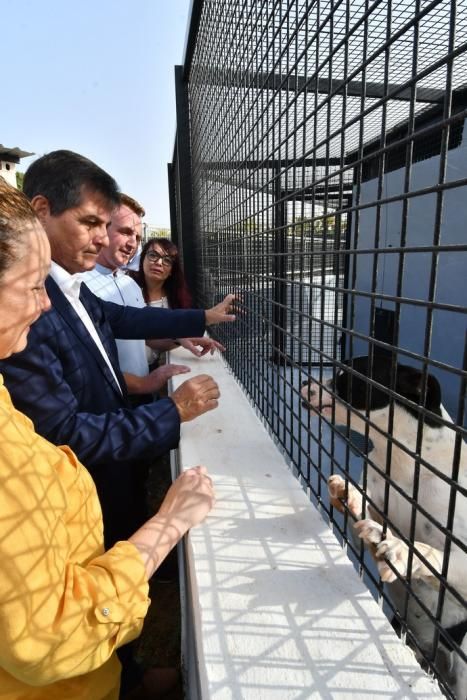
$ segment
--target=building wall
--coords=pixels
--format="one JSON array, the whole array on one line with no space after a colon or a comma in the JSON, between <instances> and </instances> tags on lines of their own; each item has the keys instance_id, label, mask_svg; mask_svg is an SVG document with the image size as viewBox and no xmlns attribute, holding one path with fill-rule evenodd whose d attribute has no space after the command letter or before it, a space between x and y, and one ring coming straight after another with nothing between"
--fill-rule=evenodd
<instances>
[{"instance_id":1,"label":"building wall","mask_svg":"<svg viewBox=\"0 0 467 700\"><path fill-rule=\"evenodd\" d=\"M407 226L407 245L417 252L405 255L402 291L404 298L427 300L432 270L432 253L423 251L423 246L432 246L437 199L435 192L410 199ZM462 367L465 337L465 327L461 314L445 309L433 311L429 357L452 367ZM434 302L452 305L460 310L467 305L467 287L465 283L465 257L454 250L437 254L437 272ZM452 188L444 192L444 202L441 225L441 244L448 245L462 244L465 239L465 222L467 218L467 202L463 188ZM400 308L398 347L423 356L427 318L427 305L415 306L405 303ZM380 247L386 249L400 246L402 211L402 201L396 201L381 207ZM391 255L387 251L378 258L376 292L390 296L396 295L399 253ZM411 191L427 189L438 183L440 167L440 155L412 164ZM444 404L450 415L456 415L459 398L459 376L432 367L429 371L436 375L442 386ZM446 181L466 177L467 126L464 125L463 139L458 147L447 152ZM363 209L360 215L357 249L364 250L373 249L376 226L376 206ZM374 256L362 254L354 257L356 266L355 287L358 292L372 292ZM354 318L348 320L354 330L364 335L370 335L370 298L360 297L354 301ZM404 190L404 168L385 174L383 197L393 198ZM376 201L378 181L374 179L363 183L361 190L361 203ZM368 353L368 343L364 340L354 340L353 356ZM395 310L394 301L382 301L377 305L390 310ZM398 361L414 364L401 356Z\"/></svg>"},{"instance_id":2,"label":"building wall","mask_svg":"<svg viewBox=\"0 0 467 700\"><path fill-rule=\"evenodd\" d=\"M0 160L0 176L4 178L10 185L16 187L16 164L2 160Z\"/></svg>"}]
</instances>

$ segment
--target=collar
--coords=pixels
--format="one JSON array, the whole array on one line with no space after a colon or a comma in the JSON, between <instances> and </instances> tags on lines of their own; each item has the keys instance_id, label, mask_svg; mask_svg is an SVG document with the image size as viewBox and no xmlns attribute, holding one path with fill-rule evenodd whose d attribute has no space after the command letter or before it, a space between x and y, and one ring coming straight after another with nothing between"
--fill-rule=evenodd
<instances>
[{"instance_id":1,"label":"collar","mask_svg":"<svg viewBox=\"0 0 467 700\"><path fill-rule=\"evenodd\" d=\"M74 294L79 296L80 288L84 273L79 273L71 274L55 262L52 260L49 274L59 287L64 294Z\"/></svg>"},{"instance_id":2,"label":"collar","mask_svg":"<svg viewBox=\"0 0 467 700\"><path fill-rule=\"evenodd\" d=\"M113 275L115 276L119 269L113 270L98 263L97 263L94 269L95 271L96 272L102 275Z\"/></svg>"},{"instance_id":3,"label":"collar","mask_svg":"<svg viewBox=\"0 0 467 700\"><path fill-rule=\"evenodd\" d=\"M126 276L126 272L121 268L110 269L98 263L97 263L94 269L98 273L102 275L112 275L113 277L117 277Z\"/></svg>"}]
</instances>

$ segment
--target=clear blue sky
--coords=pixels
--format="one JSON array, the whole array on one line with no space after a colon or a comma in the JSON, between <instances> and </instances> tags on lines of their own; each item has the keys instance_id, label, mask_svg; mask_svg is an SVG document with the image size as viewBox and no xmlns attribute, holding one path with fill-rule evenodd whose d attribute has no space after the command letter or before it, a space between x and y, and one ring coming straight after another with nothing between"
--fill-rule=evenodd
<instances>
[{"instance_id":1,"label":"clear blue sky","mask_svg":"<svg viewBox=\"0 0 467 700\"><path fill-rule=\"evenodd\" d=\"M71 149L89 157L115 177L122 190L138 199L147 208L146 222L168 228L169 218L167 179L167 162L171 160L175 133L174 65L182 63L191 0L42 0L0 0L2 35L2 70L0 114L0 142L9 147L17 146L40 155L59 148ZM24 171L33 158L21 160L20 169Z\"/></svg>"}]
</instances>

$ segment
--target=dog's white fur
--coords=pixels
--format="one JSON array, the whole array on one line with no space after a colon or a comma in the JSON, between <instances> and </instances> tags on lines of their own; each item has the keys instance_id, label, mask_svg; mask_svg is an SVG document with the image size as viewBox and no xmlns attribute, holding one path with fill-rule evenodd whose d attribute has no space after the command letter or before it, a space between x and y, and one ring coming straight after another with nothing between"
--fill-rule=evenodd
<instances>
[{"instance_id":1,"label":"dog's white fur","mask_svg":"<svg viewBox=\"0 0 467 700\"><path fill-rule=\"evenodd\" d=\"M362 519L363 501L361 491L338 475L331 475L328 484L331 502L341 510L343 501L357 521L354 526L359 536L369 545L375 557L382 580L390 583L389 592L396 608L403 613L407 594L401 579L407 576L409 550L405 543L388 528L384 537L381 517L371 503L384 512L386 481L372 465L368 462L366 495L368 499L366 519ZM401 488L403 496L390 486L386 522L410 539L412 507L407 498L416 497L418 503L437 521L446 526L451 492L449 484L426 467L421 464L418 493L414 494L415 459L392 442L390 461L390 478ZM446 538L442 532L417 510L415 525L415 549L411 569L411 587L432 614L436 615L440 588L438 579L418 555L422 555L435 571L441 576ZM302 389L302 396L308 405L337 424L347 425L350 414L350 429L365 434L365 422L360 411L348 409L333 392L331 380L321 388L313 381ZM431 427L425 423L423 427L421 458L451 479L455 445L455 432L447 426ZM437 668L459 700L467 700L467 664L454 652L449 652L446 646L441 646L436 661ZM369 412L370 422L369 437L374 447L368 457L385 475L387 468L389 406ZM428 654L433 646L434 626L427 615L410 595L408 603L407 623L422 650ZM395 401L392 436L411 451L416 452L418 420ZM456 544L451 543L447 581L465 601L467 597L467 556ZM440 622L446 630L467 618L466 609L447 590ZM467 542L467 498L461 493L457 493L453 527L453 534L462 542ZM467 445L462 441L460 471L457 483L467 489ZM467 634L460 647L467 655ZM441 407L442 417L452 423L446 411ZM398 576L387 562L398 572Z\"/></svg>"}]
</instances>

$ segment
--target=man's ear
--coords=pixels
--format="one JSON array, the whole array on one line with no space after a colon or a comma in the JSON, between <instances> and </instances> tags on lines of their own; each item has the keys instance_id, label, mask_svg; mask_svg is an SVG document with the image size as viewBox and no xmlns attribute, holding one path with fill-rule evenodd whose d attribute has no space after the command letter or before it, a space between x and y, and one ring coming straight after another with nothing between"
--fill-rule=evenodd
<instances>
[{"instance_id":1,"label":"man's ear","mask_svg":"<svg viewBox=\"0 0 467 700\"><path fill-rule=\"evenodd\" d=\"M32 198L30 203L36 214L41 224L44 225L51 214L50 209L50 205L48 200L45 196L41 195L37 195Z\"/></svg>"}]
</instances>

